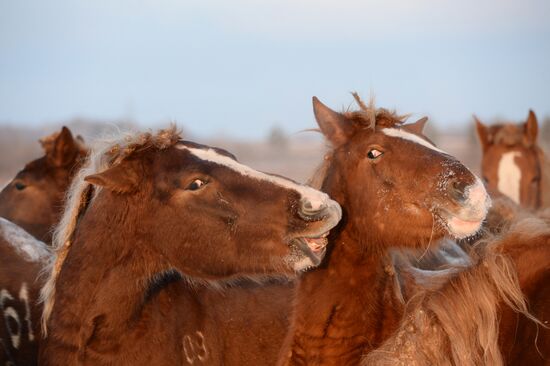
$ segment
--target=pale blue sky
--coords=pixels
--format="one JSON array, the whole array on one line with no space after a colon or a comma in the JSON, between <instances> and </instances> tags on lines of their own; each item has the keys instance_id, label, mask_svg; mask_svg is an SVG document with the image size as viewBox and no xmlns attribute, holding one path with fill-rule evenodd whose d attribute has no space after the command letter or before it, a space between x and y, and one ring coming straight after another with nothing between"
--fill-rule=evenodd
<instances>
[{"instance_id":1,"label":"pale blue sky","mask_svg":"<svg viewBox=\"0 0 550 366\"><path fill-rule=\"evenodd\" d=\"M291 132L315 126L311 110L311 96L316 95L330 106L340 109L352 102L349 91L357 90L365 96L374 91L379 105L418 115L430 114L440 127L470 123L472 112L486 119L498 116L514 119L525 118L528 108L534 108L539 116L550 115L550 0L377 0L373 1L277 0L190 1L180 0L49 0L0 0L0 123L25 123L33 125L66 120L76 116L110 120L129 116L146 125L175 120L196 135L207 136L221 132L240 138L264 137L274 123Z\"/></svg>"}]
</instances>

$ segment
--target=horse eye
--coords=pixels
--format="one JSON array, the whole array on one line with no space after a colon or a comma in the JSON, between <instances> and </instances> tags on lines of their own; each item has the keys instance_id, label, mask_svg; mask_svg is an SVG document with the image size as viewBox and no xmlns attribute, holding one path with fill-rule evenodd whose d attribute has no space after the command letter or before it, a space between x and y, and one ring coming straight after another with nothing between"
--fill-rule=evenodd
<instances>
[{"instance_id":1,"label":"horse eye","mask_svg":"<svg viewBox=\"0 0 550 366\"><path fill-rule=\"evenodd\" d=\"M205 185L207 183L200 179L195 179L194 181L190 183L186 189L189 190L194 191L199 189Z\"/></svg>"},{"instance_id":2,"label":"horse eye","mask_svg":"<svg viewBox=\"0 0 550 366\"><path fill-rule=\"evenodd\" d=\"M24 190L27 186L23 183L21 182L17 182L14 184L16 189L20 191Z\"/></svg>"},{"instance_id":3,"label":"horse eye","mask_svg":"<svg viewBox=\"0 0 550 366\"><path fill-rule=\"evenodd\" d=\"M382 155L384 153L376 149L372 149L367 153L367 157L372 160L376 159Z\"/></svg>"}]
</instances>

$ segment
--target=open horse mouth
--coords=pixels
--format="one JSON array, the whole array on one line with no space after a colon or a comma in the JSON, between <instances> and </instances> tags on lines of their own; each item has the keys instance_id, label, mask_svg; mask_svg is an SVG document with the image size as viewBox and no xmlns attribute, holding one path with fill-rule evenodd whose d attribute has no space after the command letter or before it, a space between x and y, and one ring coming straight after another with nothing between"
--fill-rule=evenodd
<instances>
[{"instance_id":1,"label":"open horse mouth","mask_svg":"<svg viewBox=\"0 0 550 366\"><path fill-rule=\"evenodd\" d=\"M288 242L291 252L287 260L291 264L295 271L303 271L319 265L325 256L328 243L328 237L330 230L336 227L342 217L342 211L340 205L335 201L330 199L323 213L314 217L308 217L308 222L306 230L292 236Z\"/></svg>"},{"instance_id":2,"label":"open horse mouth","mask_svg":"<svg viewBox=\"0 0 550 366\"><path fill-rule=\"evenodd\" d=\"M328 239L327 239L329 232L324 232L321 236L317 237L303 237L295 239L297 245L312 261L315 265L319 265L324 256L326 251L326 247L328 243Z\"/></svg>"},{"instance_id":3,"label":"open horse mouth","mask_svg":"<svg viewBox=\"0 0 550 366\"><path fill-rule=\"evenodd\" d=\"M302 260L297 261L295 265L295 270L303 271L319 265L323 259L326 253L326 247L328 243L328 237L329 233L328 231L318 236L305 236L293 238L289 244L293 252L298 252L301 254Z\"/></svg>"}]
</instances>

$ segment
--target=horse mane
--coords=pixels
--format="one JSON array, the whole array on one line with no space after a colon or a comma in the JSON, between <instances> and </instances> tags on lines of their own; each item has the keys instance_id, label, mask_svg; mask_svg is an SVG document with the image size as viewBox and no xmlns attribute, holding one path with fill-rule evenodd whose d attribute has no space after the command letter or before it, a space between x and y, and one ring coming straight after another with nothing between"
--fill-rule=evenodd
<instances>
[{"instance_id":1,"label":"horse mane","mask_svg":"<svg viewBox=\"0 0 550 366\"><path fill-rule=\"evenodd\" d=\"M524 131L522 126L517 125L513 123L499 123L489 126L492 132L493 144L499 144L508 146L521 145L527 147L524 142L523 135Z\"/></svg>"},{"instance_id":2,"label":"horse mane","mask_svg":"<svg viewBox=\"0 0 550 366\"><path fill-rule=\"evenodd\" d=\"M52 246L53 256L42 272L46 279L45 284L41 290L40 300L44 305L42 317L42 334L47 337L47 323L54 305L56 281L71 245L71 241L77 225L79 218L100 190L84 180L87 176L101 172L119 164L127 158L138 152L153 148L161 150L174 146L181 138L181 133L173 123L169 128L159 130L155 135L151 132L139 133L124 133L120 132L115 136L98 140L91 149L87 159L80 170L75 176L66 194L64 210L62 217L53 234Z\"/></svg>"},{"instance_id":3,"label":"horse mane","mask_svg":"<svg viewBox=\"0 0 550 366\"><path fill-rule=\"evenodd\" d=\"M373 130L377 127L384 128L394 128L399 127L404 124L409 116L408 114L399 115L394 110L390 110L383 108L375 108L375 98L371 95L368 105L363 101L357 92L351 92L360 110L350 111L344 111L343 115L357 125Z\"/></svg>"},{"instance_id":4,"label":"horse mane","mask_svg":"<svg viewBox=\"0 0 550 366\"><path fill-rule=\"evenodd\" d=\"M499 303L503 302L515 311L522 314L536 323L542 325L539 321L530 314L523 294L520 289L515 267L504 252L509 245L515 245L514 238L521 238L521 245L529 245L528 239L542 235L550 235L550 230L544 220L532 216L517 220L511 224L509 231L499 236L488 234L487 238L475 243L469 254L472 262L472 266L465 266L458 270L446 271L447 279L437 278L437 288L419 288L406 305L403 319L397 331L381 347L365 356L361 365L390 365L397 364L420 365L432 364L443 365L478 365L482 364L499 365L504 364L498 343L499 333ZM432 276L413 269L418 283L418 277ZM401 262L401 266L412 265Z\"/></svg>"}]
</instances>

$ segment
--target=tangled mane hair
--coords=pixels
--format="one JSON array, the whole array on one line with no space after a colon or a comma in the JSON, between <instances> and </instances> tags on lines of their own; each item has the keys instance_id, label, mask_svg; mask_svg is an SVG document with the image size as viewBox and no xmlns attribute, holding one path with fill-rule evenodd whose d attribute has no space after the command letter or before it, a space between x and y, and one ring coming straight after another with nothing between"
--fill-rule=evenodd
<instances>
[{"instance_id":1,"label":"tangled mane hair","mask_svg":"<svg viewBox=\"0 0 550 366\"><path fill-rule=\"evenodd\" d=\"M343 115L356 125L373 130L377 128L394 128L399 127L405 123L409 116L408 114L400 115L394 111L383 108L375 108L375 97L370 97L368 105L363 101L357 92L351 92L360 110L349 111L349 110L343 112Z\"/></svg>"},{"instance_id":2,"label":"tangled mane hair","mask_svg":"<svg viewBox=\"0 0 550 366\"><path fill-rule=\"evenodd\" d=\"M47 323L52 311L55 300L55 291L56 281L71 245L72 238L79 218L99 191L101 187L94 187L89 183L85 181L85 177L94 174L99 173L119 164L132 155L145 150L152 149L162 150L175 145L181 138L181 133L173 123L169 128L160 130L155 135L151 132L139 133L120 133L115 137L101 139L95 142L83 166L75 176L66 194L64 211L60 222L55 229L52 242L52 249L54 254L44 270L43 275L46 279L45 284L41 290L40 299L44 306L42 317L42 334L47 337Z\"/></svg>"},{"instance_id":3,"label":"tangled mane hair","mask_svg":"<svg viewBox=\"0 0 550 366\"><path fill-rule=\"evenodd\" d=\"M469 254L472 262L472 266L466 266L458 270L447 271L447 279L438 278L439 288L420 287L407 303L399 329L381 346L364 357L362 366L383 365L464 365L468 366L483 365L504 365L498 343L499 335L499 305L503 302L515 311L522 314L539 325L546 326L529 313L525 298L520 288L515 267L502 250L520 235L524 241L538 235L550 235L550 231L547 224L539 218L529 217L514 222L506 233L498 237L488 234L486 239L481 240L473 246ZM417 283L429 282L430 278L417 278ZM419 271L411 270L419 276L426 275Z\"/></svg>"}]
</instances>

